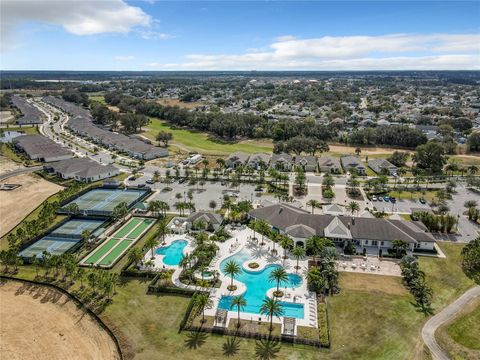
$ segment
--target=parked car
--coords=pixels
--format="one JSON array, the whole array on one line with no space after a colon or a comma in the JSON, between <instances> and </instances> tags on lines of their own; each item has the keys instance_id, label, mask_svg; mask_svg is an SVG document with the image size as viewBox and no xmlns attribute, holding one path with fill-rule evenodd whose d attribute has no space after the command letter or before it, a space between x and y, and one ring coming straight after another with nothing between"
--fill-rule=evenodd
<instances>
[{"instance_id":1,"label":"parked car","mask_svg":"<svg viewBox=\"0 0 480 360\"><path fill-rule=\"evenodd\" d=\"M424 198L420 198L419 201L421 204L426 204L426 200Z\"/></svg>"},{"instance_id":2,"label":"parked car","mask_svg":"<svg viewBox=\"0 0 480 360\"><path fill-rule=\"evenodd\" d=\"M384 198L383 198L385 202L389 202L390 198L389 196L384 196Z\"/></svg>"},{"instance_id":3,"label":"parked car","mask_svg":"<svg viewBox=\"0 0 480 360\"><path fill-rule=\"evenodd\" d=\"M129 177L128 180L133 181L135 180L135 176L133 175Z\"/></svg>"},{"instance_id":4,"label":"parked car","mask_svg":"<svg viewBox=\"0 0 480 360\"><path fill-rule=\"evenodd\" d=\"M178 182L180 183L178 184L183 184L186 180L186 178L181 178Z\"/></svg>"},{"instance_id":5,"label":"parked car","mask_svg":"<svg viewBox=\"0 0 480 360\"><path fill-rule=\"evenodd\" d=\"M394 197L390 197L390 202L395 203L396 203L396 198Z\"/></svg>"},{"instance_id":6,"label":"parked car","mask_svg":"<svg viewBox=\"0 0 480 360\"><path fill-rule=\"evenodd\" d=\"M380 195L377 200L380 202L383 202L383 199Z\"/></svg>"},{"instance_id":7,"label":"parked car","mask_svg":"<svg viewBox=\"0 0 480 360\"><path fill-rule=\"evenodd\" d=\"M139 184L137 186L138 188L142 188L146 186L144 183Z\"/></svg>"},{"instance_id":8,"label":"parked car","mask_svg":"<svg viewBox=\"0 0 480 360\"><path fill-rule=\"evenodd\" d=\"M373 195L372 197L372 201L377 201L378 200L376 195Z\"/></svg>"},{"instance_id":9,"label":"parked car","mask_svg":"<svg viewBox=\"0 0 480 360\"><path fill-rule=\"evenodd\" d=\"M149 184L153 184L156 182L152 179L148 179L147 181L146 179L146 183Z\"/></svg>"}]
</instances>

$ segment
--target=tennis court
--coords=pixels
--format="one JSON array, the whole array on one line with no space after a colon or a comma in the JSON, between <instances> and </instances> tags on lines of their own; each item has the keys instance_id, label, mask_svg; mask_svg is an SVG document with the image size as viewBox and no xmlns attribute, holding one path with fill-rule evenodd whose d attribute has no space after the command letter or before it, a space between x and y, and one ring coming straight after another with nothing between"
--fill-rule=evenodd
<instances>
[{"instance_id":1,"label":"tennis court","mask_svg":"<svg viewBox=\"0 0 480 360\"><path fill-rule=\"evenodd\" d=\"M95 265L108 268L112 267L126 252L129 248L135 244L148 230L154 224L155 220L146 218L132 217L108 239L99 246L84 259L79 263L82 265Z\"/></svg>"},{"instance_id":2,"label":"tennis court","mask_svg":"<svg viewBox=\"0 0 480 360\"><path fill-rule=\"evenodd\" d=\"M135 204L140 198L146 194L147 190L129 189L124 190L120 189L111 189L101 188L91 190L72 201L64 206L65 207L71 204L75 204L78 205L80 212L87 214L94 214L107 215L112 212L115 207L122 202L126 202L129 208Z\"/></svg>"},{"instance_id":3,"label":"tennis court","mask_svg":"<svg viewBox=\"0 0 480 360\"><path fill-rule=\"evenodd\" d=\"M95 235L100 233L103 229L104 220L92 219L81 219L75 218L69 220L61 225L45 236L41 238L20 252L19 255L25 258L42 257L42 253L45 251L53 255L60 255L70 250L82 240L82 233L85 231L89 231L90 233Z\"/></svg>"}]
</instances>

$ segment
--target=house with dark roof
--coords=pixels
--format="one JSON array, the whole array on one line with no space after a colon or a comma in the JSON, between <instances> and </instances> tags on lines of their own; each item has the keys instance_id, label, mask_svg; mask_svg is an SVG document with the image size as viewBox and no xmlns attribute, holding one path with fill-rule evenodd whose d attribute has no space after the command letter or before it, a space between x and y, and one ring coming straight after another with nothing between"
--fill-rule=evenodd
<instances>
[{"instance_id":1,"label":"house with dark roof","mask_svg":"<svg viewBox=\"0 0 480 360\"><path fill-rule=\"evenodd\" d=\"M342 172L342 167L339 159L331 156L323 156L318 159L318 165L321 172L329 173L333 173L337 174Z\"/></svg>"},{"instance_id":2,"label":"house with dark roof","mask_svg":"<svg viewBox=\"0 0 480 360\"><path fill-rule=\"evenodd\" d=\"M225 164L227 168L235 168L246 165L250 155L242 152L236 152L232 154L226 159Z\"/></svg>"},{"instance_id":3,"label":"house with dark roof","mask_svg":"<svg viewBox=\"0 0 480 360\"><path fill-rule=\"evenodd\" d=\"M206 226L207 229L211 229L215 230L219 229L223 221L222 215L216 213L204 211L200 211L192 214L187 218L187 229L195 229L197 224L202 221Z\"/></svg>"},{"instance_id":4,"label":"house with dark roof","mask_svg":"<svg viewBox=\"0 0 480 360\"><path fill-rule=\"evenodd\" d=\"M385 173L391 175L396 175L398 168L387 160L385 159L375 158L377 159L371 159L368 161L368 165L375 173L379 174L383 174Z\"/></svg>"},{"instance_id":5,"label":"house with dark roof","mask_svg":"<svg viewBox=\"0 0 480 360\"><path fill-rule=\"evenodd\" d=\"M303 169L303 171L314 172L317 170L317 157L309 155L297 155L295 158L295 166L297 166Z\"/></svg>"},{"instance_id":6,"label":"house with dark roof","mask_svg":"<svg viewBox=\"0 0 480 360\"><path fill-rule=\"evenodd\" d=\"M366 250L369 254L378 254L381 249L384 254L393 247L392 242L397 239L405 241L409 244L409 252L413 253L418 250L434 251L435 241L433 236L421 222L377 218L342 216L323 214L312 214L307 211L285 204L275 204L270 206L258 208L249 213L250 219L263 220L269 223L273 230L291 237L297 246L304 246L308 238L314 235L330 238L338 247L344 247L346 242L350 242L356 246L358 251Z\"/></svg>"},{"instance_id":7,"label":"house with dark roof","mask_svg":"<svg viewBox=\"0 0 480 360\"><path fill-rule=\"evenodd\" d=\"M74 179L81 182L88 183L112 177L118 175L120 172L116 166L110 164L106 165L99 164L95 161L88 158L74 158L72 159L59 161L48 164L44 166L45 170L58 176L64 179Z\"/></svg>"},{"instance_id":8,"label":"house with dark roof","mask_svg":"<svg viewBox=\"0 0 480 360\"><path fill-rule=\"evenodd\" d=\"M258 153L251 155L248 161L247 166L253 169L258 170L264 170L268 167L270 162L271 156L270 154L262 153Z\"/></svg>"},{"instance_id":9,"label":"house with dark roof","mask_svg":"<svg viewBox=\"0 0 480 360\"><path fill-rule=\"evenodd\" d=\"M281 153L279 154L273 154L271 158L270 166L275 169L281 171L289 171L291 170L294 163L291 155L286 153Z\"/></svg>"},{"instance_id":10,"label":"house with dark roof","mask_svg":"<svg viewBox=\"0 0 480 360\"><path fill-rule=\"evenodd\" d=\"M39 124L43 123L44 116L42 112L37 108L26 100L25 98L18 95L13 95L11 99L12 105L20 111L21 115L16 121L17 124L22 125L28 125Z\"/></svg>"},{"instance_id":11,"label":"house with dark roof","mask_svg":"<svg viewBox=\"0 0 480 360\"><path fill-rule=\"evenodd\" d=\"M341 159L341 163L344 170L348 172L348 171L352 171L352 168L359 175L366 175L366 168L359 158L356 156L350 155L346 155L348 156L342 156Z\"/></svg>"},{"instance_id":12,"label":"house with dark roof","mask_svg":"<svg viewBox=\"0 0 480 360\"><path fill-rule=\"evenodd\" d=\"M73 153L50 139L42 135L22 135L14 138L12 141L17 150L24 152L30 159L45 162L50 162L63 160L73 158Z\"/></svg>"}]
</instances>

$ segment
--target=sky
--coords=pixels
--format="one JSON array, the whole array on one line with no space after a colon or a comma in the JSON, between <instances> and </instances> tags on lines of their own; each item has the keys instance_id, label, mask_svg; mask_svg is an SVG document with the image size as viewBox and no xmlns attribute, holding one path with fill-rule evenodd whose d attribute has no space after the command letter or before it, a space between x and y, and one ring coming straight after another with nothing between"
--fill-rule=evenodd
<instances>
[{"instance_id":1,"label":"sky","mask_svg":"<svg viewBox=\"0 0 480 360\"><path fill-rule=\"evenodd\" d=\"M180 70L480 70L480 1L363 1L211 1L99 0L0 0L0 70L130 70L143 71Z\"/></svg>"}]
</instances>

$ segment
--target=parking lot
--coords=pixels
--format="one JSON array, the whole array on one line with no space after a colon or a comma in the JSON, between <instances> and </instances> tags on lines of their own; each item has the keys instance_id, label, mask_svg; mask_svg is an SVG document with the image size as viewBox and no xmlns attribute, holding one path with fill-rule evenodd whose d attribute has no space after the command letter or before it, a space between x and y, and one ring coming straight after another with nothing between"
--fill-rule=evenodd
<instances>
[{"instance_id":1,"label":"parking lot","mask_svg":"<svg viewBox=\"0 0 480 360\"><path fill-rule=\"evenodd\" d=\"M217 182L207 182L202 186L198 184L194 186L190 186L187 182L182 183L174 182L170 184L160 183L149 185L155 192L148 201L156 200L165 201L174 210L173 204L184 200L189 201L188 194L190 190L193 197L192 202L194 203L196 210L211 210L210 203L213 199L217 204L216 209L219 209L223 202L224 195L230 195L240 201L250 200L254 205L266 200L274 202L279 202L272 195L268 195L255 191L255 186L250 184L242 184L238 187L232 188L223 184L219 181ZM177 194L181 194L181 198L177 199Z\"/></svg>"}]
</instances>

